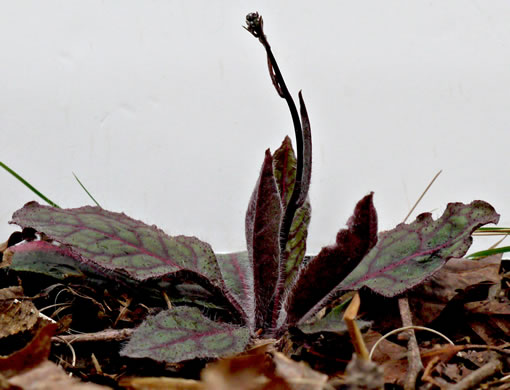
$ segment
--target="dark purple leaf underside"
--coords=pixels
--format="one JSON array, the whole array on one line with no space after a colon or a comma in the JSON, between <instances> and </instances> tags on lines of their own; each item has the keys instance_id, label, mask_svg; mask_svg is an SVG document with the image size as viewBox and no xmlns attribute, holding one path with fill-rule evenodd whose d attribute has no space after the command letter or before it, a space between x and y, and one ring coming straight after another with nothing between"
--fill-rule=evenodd
<instances>
[{"instance_id":1,"label":"dark purple leaf underside","mask_svg":"<svg viewBox=\"0 0 510 390\"><path fill-rule=\"evenodd\" d=\"M71 251L65 248L56 246L46 241L29 241L9 248L4 254L4 261L0 267L7 266L14 271L31 272L53 277L59 279L64 279L69 277L82 278L86 278L83 270L92 271L78 260Z\"/></svg>"},{"instance_id":2,"label":"dark purple leaf underside","mask_svg":"<svg viewBox=\"0 0 510 390\"><path fill-rule=\"evenodd\" d=\"M296 159L290 138L286 136L280 147L273 153L273 161L274 175L279 193L284 207L287 207L294 188L296 177Z\"/></svg>"},{"instance_id":3,"label":"dark purple leaf underside","mask_svg":"<svg viewBox=\"0 0 510 390\"><path fill-rule=\"evenodd\" d=\"M287 318L285 322L290 326L294 325L304 317L310 318L314 314L326 303L324 301L320 307L316 304L329 294L359 263L368 252L377 242L377 215L373 203L373 193L370 193L358 202L352 215L347 224L347 229L343 229L338 232L335 244L324 248L300 271L294 284L291 288L286 304L287 312Z\"/></svg>"},{"instance_id":4,"label":"dark purple leaf underside","mask_svg":"<svg viewBox=\"0 0 510 390\"><path fill-rule=\"evenodd\" d=\"M249 260L248 252L244 252L221 254L216 254L218 262L225 286L227 290L236 302L238 307L244 312L247 324L253 331L255 327L255 305L253 289L253 270Z\"/></svg>"},{"instance_id":5,"label":"dark purple leaf underside","mask_svg":"<svg viewBox=\"0 0 510 390\"><path fill-rule=\"evenodd\" d=\"M264 328L271 323L271 311L267 309L272 307L274 293L278 277L278 266L280 254L279 239L280 226L283 212L280 198L273 172L273 159L269 150L267 150L258 181L251 197L246 216L246 235L249 258L253 269L254 277L254 287L256 306L256 327Z\"/></svg>"},{"instance_id":6,"label":"dark purple leaf underside","mask_svg":"<svg viewBox=\"0 0 510 390\"><path fill-rule=\"evenodd\" d=\"M52 239L69 246L75 255L79 255L81 261L94 264L104 269L118 272L122 271L133 279L142 281L147 279L170 275L182 271L191 272L217 286L222 286L221 275L216 259L210 245L194 237L180 236L169 236L155 226L150 226L129 217L122 213L111 212L97 207L88 206L74 209L59 209L47 206L42 206L35 202L30 202L14 213L11 223L15 223L23 227L30 227L45 234Z\"/></svg>"},{"instance_id":7,"label":"dark purple leaf underside","mask_svg":"<svg viewBox=\"0 0 510 390\"><path fill-rule=\"evenodd\" d=\"M460 203L450 203L443 214L437 221L433 220L430 213L421 214L412 224L400 224L395 229L381 234L378 243L363 260L353 272L349 274L335 290L356 290L365 286L387 297L391 297L404 292L420 283L441 268L447 260L453 257L462 257L468 250L472 242L471 233L481 226L490 223L498 223L499 216L491 205L483 201L474 201L467 205Z\"/></svg>"},{"instance_id":8,"label":"dark purple leaf underside","mask_svg":"<svg viewBox=\"0 0 510 390\"><path fill-rule=\"evenodd\" d=\"M250 340L250 333L248 328L235 326L230 324L215 322L204 316L198 308L182 306L168 310L147 318L135 331L127 344L121 351L120 355L135 358L149 358L157 361L173 363L199 358L216 358L235 355L244 351Z\"/></svg>"},{"instance_id":9,"label":"dark purple leaf underside","mask_svg":"<svg viewBox=\"0 0 510 390\"><path fill-rule=\"evenodd\" d=\"M303 136L303 169L301 181L301 188L300 195L296 204L300 205L304 204L308 197L308 193L310 185L311 178L312 162L312 148L311 129L309 119L304 101L301 92L299 92L300 111Z\"/></svg>"}]
</instances>

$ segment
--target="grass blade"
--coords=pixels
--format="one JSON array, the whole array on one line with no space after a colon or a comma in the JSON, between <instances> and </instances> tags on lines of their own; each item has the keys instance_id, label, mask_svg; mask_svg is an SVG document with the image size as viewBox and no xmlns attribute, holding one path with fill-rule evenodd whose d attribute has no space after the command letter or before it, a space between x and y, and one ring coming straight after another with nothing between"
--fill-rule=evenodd
<instances>
[{"instance_id":1,"label":"grass blade","mask_svg":"<svg viewBox=\"0 0 510 390\"><path fill-rule=\"evenodd\" d=\"M2 162L0 160L0 167L4 168L4 169L12 175L19 181L23 184L52 207L60 208L60 206L59 206L44 195L28 182L17 173Z\"/></svg>"},{"instance_id":2,"label":"grass blade","mask_svg":"<svg viewBox=\"0 0 510 390\"><path fill-rule=\"evenodd\" d=\"M500 253L506 253L510 252L510 246L505 246L507 247L502 247L485 250L473 253L467 256L469 258L473 259L477 259Z\"/></svg>"},{"instance_id":3,"label":"grass blade","mask_svg":"<svg viewBox=\"0 0 510 390\"><path fill-rule=\"evenodd\" d=\"M96 200L90 193L82 183L73 171L73 175L79 184L82 188L92 200L98 207L102 208L98 202Z\"/></svg>"}]
</instances>

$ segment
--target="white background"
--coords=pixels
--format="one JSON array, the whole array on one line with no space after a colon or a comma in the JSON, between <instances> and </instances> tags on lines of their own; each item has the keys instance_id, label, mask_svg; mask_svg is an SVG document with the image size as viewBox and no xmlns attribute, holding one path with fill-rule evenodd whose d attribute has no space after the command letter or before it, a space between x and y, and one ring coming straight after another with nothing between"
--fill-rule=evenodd
<instances>
[{"instance_id":1,"label":"white background","mask_svg":"<svg viewBox=\"0 0 510 390\"><path fill-rule=\"evenodd\" d=\"M410 1L270 1L248 2L210 1L74 1L28 1L0 1L0 160L11 166L62 207L75 207L92 203L71 175L74 171L105 209L119 211L160 227L168 233L194 235L211 243L216 252L240 250L244 247L244 213L267 147L277 149L286 133L293 137L292 123L284 101L276 95L267 73L264 49L242 26L247 12L258 10L264 17L266 32L293 96L302 88L312 123L314 158L311 195L313 209L308 252L315 253L324 245L332 243L339 228L343 227L358 199L373 190L382 231L398 224L437 171L443 168L443 173L417 209L439 216L449 201L488 200L502 216L500 226L510 226L510 174L508 153L510 146L510 2L505 0L479 1L454 0ZM16 228L7 224L13 212L35 196L3 170L0 174L0 242Z\"/></svg>"}]
</instances>

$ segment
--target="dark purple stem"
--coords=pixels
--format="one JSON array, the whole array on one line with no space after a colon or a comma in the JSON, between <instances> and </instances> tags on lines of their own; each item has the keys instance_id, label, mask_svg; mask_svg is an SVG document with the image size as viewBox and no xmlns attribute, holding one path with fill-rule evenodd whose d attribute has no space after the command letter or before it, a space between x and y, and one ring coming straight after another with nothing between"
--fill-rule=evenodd
<instances>
[{"instance_id":1,"label":"dark purple stem","mask_svg":"<svg viewBox=\"0 0 510 390\"><path fill-rule=\"evenodd\" d=\"M263 18L257 13L251 13L246 16L247 27L244 28L254 36L259 39L266 51L268 59L268 66L271 79L278 94L287 102L291 115L294 127L296 139L296 153L297 157L296 178L295 184L288 204L285 210L280 231L280 257L284 256L293 219L298 208L303 204L306 199L307 194L302 193L304 189L307 192L308 187L302 189L303 175L303 169L304 153L303 149L304 139L303 130L299 114L294 101L286 85L276 60L273 54L269 43L263 31ZM284 271L280 260L280 265L279 276L276 288L273 310L273 325L277 324L276 323L283 286ZM309 125L307 116L304 120L306 126L310 126ZM304 112L306 116L306 108Z\"/></svg>"}]
</instances>

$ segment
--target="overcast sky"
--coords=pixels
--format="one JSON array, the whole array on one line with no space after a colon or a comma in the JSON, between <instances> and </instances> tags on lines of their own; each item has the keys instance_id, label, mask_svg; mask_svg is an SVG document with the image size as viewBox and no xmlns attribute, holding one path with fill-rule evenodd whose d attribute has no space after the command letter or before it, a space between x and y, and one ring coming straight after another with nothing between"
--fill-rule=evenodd
<instances>
[{"instance_id":1,"label":"overcast sky","mask_svg":"<svg viewBox=\"0 0 510 390\"><path fill-rule=\"evenodd\" d=\"M510 108L510 3L506 1L425 0L405 1L269 1L247 2L211 1L3 1L0 17L0 160L11 166L62 207L78 207L92 202L71 175L74 171L103 207L158 226L170 234L195 235L208 242L219 252L244 249L244 213L267 147L275 150L287 134L293 138L292 124L285 102L277 96L268 76L264 49L242 26L246 13L258 10L264 17L265 29L293 96L302 88L310 116L314 148L311 196L313 211L307 252L316 253L322 246L333 243L337 230L344 226L357 201L372 190L383 231L400 222L434 175L442 168L442 174L413 215L428 210L438 217L450 201L488 200L502 215L500 226L510 226ZM4 171L0 171L0 243L16 228L7 224L14 210L36 197Z\"/></svg>"}]
</instances>

